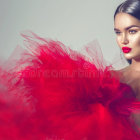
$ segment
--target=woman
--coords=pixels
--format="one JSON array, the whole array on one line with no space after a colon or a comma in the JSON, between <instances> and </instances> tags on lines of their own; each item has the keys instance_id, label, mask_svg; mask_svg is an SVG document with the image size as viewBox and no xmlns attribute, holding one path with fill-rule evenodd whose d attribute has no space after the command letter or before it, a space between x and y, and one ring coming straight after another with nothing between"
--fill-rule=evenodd
<instances>
[{"instance_id":1,"label":"woman","mask_svg":"<svg viewBox=\"0 0 140 140\"><path fill-rule=\"evenodd\" d=\"M127 59L130 65L122 70L121 69L121 73L122 77L121 80L131 86L135 94L137 99L140 100L140 84L139 80L140 74L140 1L138 0L128 0L119 5L114 15L114 29L116 33L117 37L117 42L120 47L122 50L126 59ZM138 114L134 114L132 115L137 125L140 127L140 115Z\"/></svg>"},{"instance_id":2,"label":"woman","mask_svg":"<svg viewBox=\"0 0 140 140\"><path fill-rule=\"evenodd\" d=\"M55 140L117 140L140 140L139 119L140 106L139 97L139 92L137 91L138 83L137 83L139 75L138 71L140 50L140 33L139 28L140 22L135 15L133 11L140 12L140 1L136 0L128 0L118 7L114 17L115 29L117 36L117 42L122 49L126 58L131 62L130 66L118 72L112 72L110 66L104 66L104 63L97 58L95 59L90 59L70 49L65 47L62 43L38 37L34 33L32 36L23 35L29 47L29 51L23 52L22 57L18 60L16 62L14 66L5 71L1 69L0 90L0 139L5 140ZM87 47L87 52L91 52Z\"/></svg>"},{"instance_id":3,"label":"woman","mask_svg":"<svg viewBox=\"0 0 140 140\"><path fill-rule=\"evenodd\" d=\"M117 42L120 47L122 50L126 59L127 59L130 65L121 71L123 71L123 81L128 84L132 86L133 90L135 90L136 95L139 100L140 98L139 92L140 93L138 78L140 75L139 71L140 65L140 1L138 0L127 0L118 7L115 13L114 18L114 29L116 33L117 37Z\"/></svg>"}]
</instances>

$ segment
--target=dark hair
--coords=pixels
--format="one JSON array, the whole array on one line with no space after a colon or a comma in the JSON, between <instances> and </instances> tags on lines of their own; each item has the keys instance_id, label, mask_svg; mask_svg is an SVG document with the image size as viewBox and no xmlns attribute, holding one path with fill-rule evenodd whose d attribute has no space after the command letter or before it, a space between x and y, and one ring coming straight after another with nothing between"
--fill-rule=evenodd
<instances>
[{"instance_id":1,"label":"dark hair","mask_svg":"<svg viewBox=\"0 0 140 140\"><path fill-rule=\"evenodd\" d=\"M115 17L117 14L123 12L121 13L126 13L131 15L139 20L140 20L140 0L127 0L125 1L117 7L117 8L114 15L114 20L115 18ZM131 60L127 60L129 64L131 64Z\"/></svg>"}]
</instances>

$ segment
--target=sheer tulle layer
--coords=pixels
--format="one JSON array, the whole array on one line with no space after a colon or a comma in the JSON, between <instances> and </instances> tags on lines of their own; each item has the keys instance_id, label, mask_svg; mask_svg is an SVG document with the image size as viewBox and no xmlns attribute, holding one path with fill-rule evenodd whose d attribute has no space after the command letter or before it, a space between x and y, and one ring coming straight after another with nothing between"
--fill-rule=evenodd
<instances>
[{"instance_id":1,"label":"sheer tulle layer","mask_svg":"<svg viewBox=\"0 0 140 140\"><path fill-rule=\"evenodd\" d=\"M23 50L20 58L15 61L9 60L5 65L1 67L0 82L0 139L5 140L79 140L135 140L140 139L139 131L131 117L131 114L135 112L139 112L140 104L136 99L134 94L130 87L119 82L118 73L111 70L111 66L105 66L104 60L97 53L96 49L91 50L92 47L86 49L89 54L90 52L90 58L86 57L83 55L64 46L61 42L44 39L32 34L32 36L23 35L27 46L28 50ZM96 52L94 57L92 52Z\"/></svg>"}]
</instances>

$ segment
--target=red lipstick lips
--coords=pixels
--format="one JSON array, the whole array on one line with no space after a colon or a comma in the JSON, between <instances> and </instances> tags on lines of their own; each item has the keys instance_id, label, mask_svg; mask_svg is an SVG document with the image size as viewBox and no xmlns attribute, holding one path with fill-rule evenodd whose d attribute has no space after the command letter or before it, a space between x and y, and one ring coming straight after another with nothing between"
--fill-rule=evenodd
<instances>
[{"instance_id":1,"label":"red lipstick lips","mask_svg":"<svg viewBox=\"0 0 140 140\"><path fill-rule=\"evenodd\" d=\"M129 53L131 50L131 48L127 47L122 47L122 51L125 53Z\"/></svg>"}]
</instances>

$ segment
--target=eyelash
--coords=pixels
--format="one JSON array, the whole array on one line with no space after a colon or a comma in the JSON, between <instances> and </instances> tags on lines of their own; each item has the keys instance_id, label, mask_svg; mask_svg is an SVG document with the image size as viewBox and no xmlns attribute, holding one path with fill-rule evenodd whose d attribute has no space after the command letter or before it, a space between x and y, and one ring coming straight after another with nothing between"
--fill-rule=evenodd
<instances>
[{"instance_id":1,"label":"eyelash","mask_svg":"<svg viewBox=\"0 0 140 140\"><path fill-rule=\"evenodd\" d=\"M116 31L116 33L115 31L116 35L119 35L121 32Z\"/></svg>"},{"instance_id":2,"label":"eyelash","mask_svg":"<svg viewBox=\"0 0 140 140\"><path fill-rule=\"evenodd\" d=\"M131 34L134 34L138 31L134 30L129 30L130 35Z\"/></svg>"},{"instance_id":3,"label":"eyelash","mask_svg":"<svg viewBox=\"0 0 140 140\"><path fill-rule=\"evenodd\" d=\"M128 32L131 34L134 34L138 31L134 30L129 30ZM114 32L118 35L120 35L122 33L118 31Z\"/></svg>"}]
</instances>

